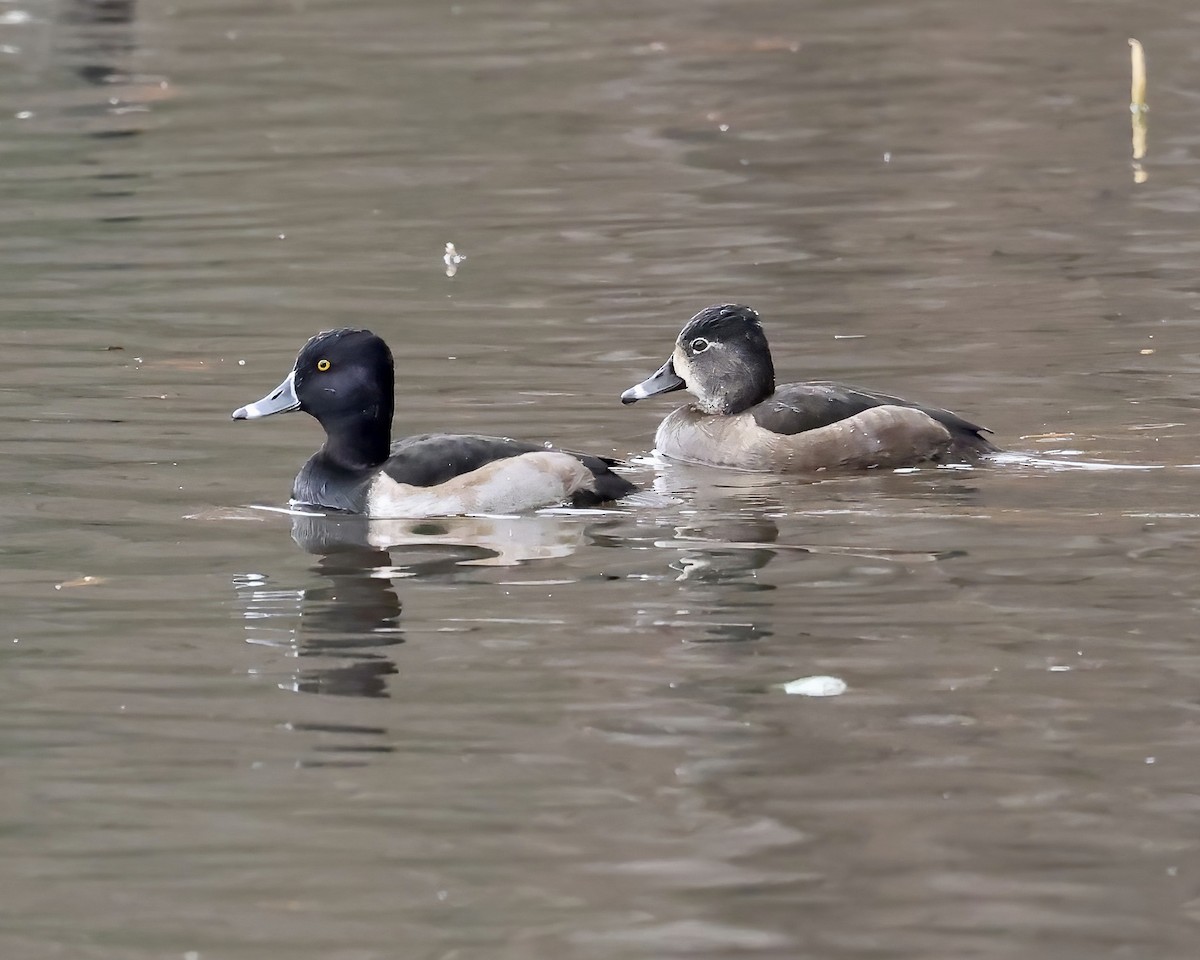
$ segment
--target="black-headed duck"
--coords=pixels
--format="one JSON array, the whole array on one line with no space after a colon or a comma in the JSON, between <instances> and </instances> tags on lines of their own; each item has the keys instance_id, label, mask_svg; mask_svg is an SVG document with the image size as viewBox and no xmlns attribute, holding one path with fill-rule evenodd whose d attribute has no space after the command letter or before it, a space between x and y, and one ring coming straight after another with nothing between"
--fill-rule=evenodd
<instances>
[{"instance_id":1,"label":"black-headed duck","mask_svg":"<svg viewBox=\"0 0 1200 960\"><path fill-rule=\"evenodd\" d=\"M682 461L750 470L811 472L912 466L930 462L964 462L998 450L984 435L986 429L945 410L925 406L888 395L826 381L791 383L776 386L773 362L758 314L744 305L724 304L705 308L689 320L678 337L671 358L648 379L625 391L620 398L625 404L684 388L697 398L693 404L674 410L658 427L655 444L659 454Z\"/></svg>"},{"instance_id":2,"label":"black-headed duck","mask_svg":"<svg viewBox=\"0 0 1200 960\"><path fill-rule=\"evenodd\" d=\"M301 349L291 372L273 392L233 412L234 420L254 419L301 409L318 420L326 432L326 441L294 478L293 503L376 517L412 517L511 513L557 505L590 506L624 497L636 487L610 469L617 461L512 439L482 436L429 434L391 440L394 399L394 363L385 341L367 330L339 329L313 336Z\"/></svg>"}]
</instances>

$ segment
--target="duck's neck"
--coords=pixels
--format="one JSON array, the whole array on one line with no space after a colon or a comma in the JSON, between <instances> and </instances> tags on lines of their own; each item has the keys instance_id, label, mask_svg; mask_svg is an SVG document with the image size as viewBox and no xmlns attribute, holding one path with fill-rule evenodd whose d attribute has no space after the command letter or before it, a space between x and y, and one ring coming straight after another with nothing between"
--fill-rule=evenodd
<instances>
[{"instance_id":1,"label":"duck's neck","mask_svg":"<svg viewBox=\"0 0 1200 960\"><path fill-rule=\"evenodd\" d=\"M775 392L774 370L768 365L754 369L746 369L738 375L720 383L716 389L698 399L695 406L706 413L720 415L736 415L767 399Z\"/></svg>"},{"instance_id":2,"label":"duck's neck","mask_svg":"<svg viewBox=\"0 0 1200 960\"><path fill-rule=\"evenodd\" d=\"M339 465L350 470L369 470L382 464L390 457L392 408L391 403L386 403L347 415L337 416L323 420L322 425L326 432L326 441L322 448L327 457Z\"/></svg>"}]
</instances>

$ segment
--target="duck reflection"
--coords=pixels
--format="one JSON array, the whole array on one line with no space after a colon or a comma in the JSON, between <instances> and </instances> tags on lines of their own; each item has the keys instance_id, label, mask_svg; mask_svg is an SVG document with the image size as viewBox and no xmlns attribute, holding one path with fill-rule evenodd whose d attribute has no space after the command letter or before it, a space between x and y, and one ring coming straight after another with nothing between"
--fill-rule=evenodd
<instances>
[{"instance_id":1,"label":"duck reflection","mask_svg":"<svg viewBox=\"0 0 1200 960\"><path fill-rule=\"evenodd\" d=\"M74 68L81 78L92 84L109 84L122 81L127 73L122 67L136 48L133 29L136 12L136 0L64 0L60 7L59 19L64 29L64 39L58 44L67 58L77 60Z\"/></svg>"},{"instance_id":2,"label":"duck reflection","mask_svg":"<svg viewBox=\"0 0 1200 960\"><path fill-rule=\"evenodd\" d=\"M358 516L305 514L293 516L292 537L300 547L313 554L356 549L391 555L391 567L401 569L403 577L461 573L461 566L510 566L534 560L565 557L576 551L589 538L588 526L557 515L540 515L509 517L465 517L413 520L380 520Z\"/></svg>"},{"instance_id":3,"label":"duck reflection","mask_svg":"<svg viewBox=\"0 0 1200 960\"><path fill-rule=\"evenodd\" d=\"M872 561L916 563L938 560L941 555L859 543L844 545L796 542L797 533L803 536L804 514L820 517L833 513L887 515L903 506L904 511L920 510L922 500L936 504L938 510L972 508L981 498L970 470L889 471L851 478L784 477L768 474L740 472L686 464L663 463L654 479L654 492L676 504L685 503L690 522L680 525L677 510L664 518L666 529L652 544L668 556L667 564L678 587L667 614L661 608L640 617L643 627L678 637L686 643L743 642L771 636L771 594L779 588L778 579L760 575L781 554L814 556L814 570L823 566L819 558L854 557ZM777 519L788 521L783 543Z\"/></svg>"},{"instance_id":4,"label":"duck reflection","mask_svg":"<svg viewBox=\"0 0 1200 960\"><path fill-rule=\"evenodd\" d=\"M46 99L35 104L37 113L47 118L55 116L88 138L102 140L136 137L147 130L147 117L153 104L172 97L173 89L165 76L137 72L135 61L138 54L137 29L138 8L135 0L61 0L51 25L50 64L56 70L66 70L87 85L83 90L72 85L43 92Z\"/></svg>"},{"instance_id":5,"label":"duck reflection","mask_svg":"<svg viewBox=\"0 0 1200 960\"><path fill-rule=\"evenodd\" d=\"M756 575L775 558L779 528L773 520L764 516L715 517L672 527L671 536L653 541L656 548L677 553L667 563L679 590L670 603L671 615L648 611L641 625L655 632L679 632L684 643L737 643L763 639L773 632L765 626L769 611L767 594L777 588Z\"/></svg>"},{"instance_id":6,"label":"duck reflection","mask_svg":"<svg viewBox=\"0 0 1200 960\"><path fill-rule=\"evenodd\" d=\"M726 510L752 507L769 512L785 512L790 515L810 509L822 509L832 502L861 503L865 512L878 503L890 500L914 501L933 500L939 504L977 506L982 496L976 481L989 470L969 465L955 465L875 471L849 476L833 474L787 475L739 471L661 460L653 480L653 492L672 501L694 502L704 508L723 505Z\"/></svg>"},{"instance_id":7,"label":"duck reflection","mask_svg":"<svg viewBox=\"0 0 1200 960\"><path fill-rule=\"evenodd\" d=\"M312 667L297 671L291 687L295 692L375 698L388 696L386 680L398 670L387 649L405 642L400 628L401 602L386 573L391 560L386 552L348 545L326 553L318 559L314 571L328 581L328 585L304 590L296 655L303 658L337 659L343 662L337 666Z\"/></svg>"},{"instance_id":8,"label":"duck reflection","mask_svg":"<svg viewBox=\"0 0 1200 960\"><path fill-rule=\"evenodd\" d=\"M517 565L532 560L567 556L588 540L590 527L574 518L551 516L380 521L354 516L291 515L293 541L316 558L313 570L324 584L297 590L274 590L263 576L247 575L234 580L243 604L247 642L286 649L306 664L279 686L293 692L369 698L389 698L389 678L398 673L393 649L405 642L401 621L402 604L394 582L404 580L468 582L477 577L474 567Z\"/></svg>"},{"instance_id":9,"label":"duck reflection","mask_svg":"<svg viewBox=\"0 0 1200 960\"><path fill-rule=\"evenodd\" d=\"M772 591L774 586L756 579L755 574L768 565L777 553L769 546L776 543L779 535L778 525L772 519L761 517L724 518L694 525L676 527L673 545L683 546L690 543L671 567L679 572L676 580L697 583L727 583L744 592Z\"/></svg>"},{"instance_id":10,"label":"duck reflection","mask_svg":"<svg viewBox=\"0 0 1200 960\"><path fill-rule=\"evenodd\" d=\"M298 669L280 687L294 692L375 698L388 696L387 679L398 671L387 649L405 642L400 628L401 602L386 573L391 561L386 552L350 546L332 549L319 558L313 570L326 581L326 585L297 590L269 589L265 577L245 576L234 580L243 601L247 642L291 650L292 655L303 660L312 659L320 663Z\"/></svg>"}]
</instances>

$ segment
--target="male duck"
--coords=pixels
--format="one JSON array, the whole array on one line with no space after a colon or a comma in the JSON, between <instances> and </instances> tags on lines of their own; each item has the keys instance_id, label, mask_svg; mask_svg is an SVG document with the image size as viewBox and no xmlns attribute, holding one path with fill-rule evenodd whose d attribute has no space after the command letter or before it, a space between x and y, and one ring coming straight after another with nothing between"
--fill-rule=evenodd
<instances>
[{"instance_id":1,"label":"male duck","mask_svg":"<svg viewBox=\"0 0 1200 960\"><path fill-rule=\"evenodd\" d=\"M248 420L300 409L320 421L327 440L302 468L294 481L292 502L371 516L396 518L515 512L562 504L588 506L620 498L636 489L630 482L610 470L613 460L505 438L436 434L413 436L392 442L394 371L392 354L383 340L367 330L339 329L318 334L303 345L287 378L265 398L233 411L233 420Z\"/></svg>"},{"instance_id":2,"label":"male duck","mask_svg":"<svg viewBox=\"0 0 1200 960\"><path fill-rule=\"evenodd\" d=\"M924 462L964 461L998 449L982 435L987 430L950 412L882 394L824 381L775 385L773 362L758 314L745 305L727 304L708 306L691 319L679 335L671 358L652 376L621 394L626 405L653 395L686 389L698 398L694 404L674 410L659 426L655 440L657 452L677 460L750 470L807 472L912 466Z\"/></svg>"}]
</instances>

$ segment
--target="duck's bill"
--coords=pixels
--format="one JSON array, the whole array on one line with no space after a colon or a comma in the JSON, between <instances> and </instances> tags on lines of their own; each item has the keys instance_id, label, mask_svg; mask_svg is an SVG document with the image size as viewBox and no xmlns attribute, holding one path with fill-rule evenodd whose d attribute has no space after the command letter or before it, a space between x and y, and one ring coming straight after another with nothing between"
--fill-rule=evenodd
<instances>
[{"instance_id":1,"label":"duck's bill","mask_svg":"<svg viewBox=\"0 0 1200 960\"><path fill-rule=\"evenodd\" d=\"M260 400L239 408L233 412L232 419L237 420L255 419L299 409L300 403L295 391L295 373L294 369L278 387Z\"/></svg>"},{"instance_id":2,"label":"duck's bill","mask_svg":"<svg viewBox=\"0 0 1200 960\"><path fill-rule=\"evenodd\" d=\"M656 395L675 391L686 388L685 381L676 374L673 364L673 360L669 359L649 378L623 392L621 396L621 403L628 404Z\"/></svg>"}]
</instances>

